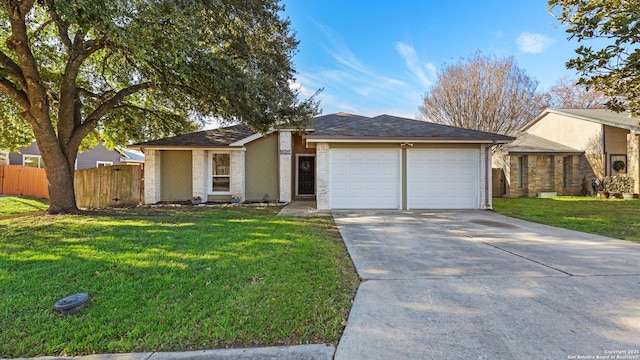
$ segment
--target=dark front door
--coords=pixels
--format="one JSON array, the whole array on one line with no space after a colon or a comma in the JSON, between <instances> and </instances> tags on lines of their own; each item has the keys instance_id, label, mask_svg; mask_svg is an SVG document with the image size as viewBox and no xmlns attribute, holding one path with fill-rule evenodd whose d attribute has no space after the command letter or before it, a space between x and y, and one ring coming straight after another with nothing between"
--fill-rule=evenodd
<instances>
[{"instance_id":1,"label":"dark front door","mask_svg":"<svg viewBox=\"0 0 640 360\"><path fill-rule=\"evenodd\" d=\"M297 165L298 171L298 195L315 195L315 157L309 156L299 156Z\"/></svg>"}]
</instances>

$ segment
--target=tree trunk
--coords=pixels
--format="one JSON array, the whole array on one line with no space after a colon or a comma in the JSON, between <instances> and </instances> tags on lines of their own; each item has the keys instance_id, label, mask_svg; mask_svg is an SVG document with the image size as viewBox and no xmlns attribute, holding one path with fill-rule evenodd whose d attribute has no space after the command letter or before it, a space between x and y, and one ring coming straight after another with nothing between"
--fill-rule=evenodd
<instances>
[{"instance_id":1,"label":"tree trunk","mask_svg":"<svg viewBox=\"0 0 640 360\"><path fill-rule=\"evenodd\" d=\"M79 213L76 203L74 182L75 162L77 151L63 151L64 146L60 142L53 132L44 132L42 133L34 132L42 158L47 176L49 192L49 208L48 213L52 214Z\"/></svg>"},{"instance_id":2,"label":"tree trunk","mask_svg":"<svg viewBox=\"0 0 640 360\"><path fill-rule=\"evenodd\" d=\"M77 207L74 189L74 170L69 171L67 164L59 164L62 166L58 166L55 164L47 164L45 161L46 173L47 173L50 201L50 205L48 213L52 214L71 213L78 213L79 211Z\"/></svg>"}]
</instances>

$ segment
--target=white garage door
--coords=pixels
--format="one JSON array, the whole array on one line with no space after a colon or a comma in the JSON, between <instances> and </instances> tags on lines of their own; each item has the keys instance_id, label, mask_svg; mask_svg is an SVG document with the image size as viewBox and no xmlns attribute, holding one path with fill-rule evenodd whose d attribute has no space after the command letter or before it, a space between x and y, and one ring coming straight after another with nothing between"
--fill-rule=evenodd
<instances>
[{"instance_id":1,"label":"white garage door","mask_svg":"<svg viewBox=\"0 0 640 360\"><path fill-rule=\"evenodd\" d=\"M479 151L474 149L407 149L407 208L412 209L474 209L478 207L479 170Z\"/></svg>"},{"instance_id":2,"label":"white garage door","mask_svg":"<svg viewBox=\"0 0 640 360\"><path fill-rule=\"evenodd\" d=\"M332 209L400 209L399 197L400 187L400 150L391 149L370 149L364 150L330 149L330 196Z\"/></svg>"}]
</instances>

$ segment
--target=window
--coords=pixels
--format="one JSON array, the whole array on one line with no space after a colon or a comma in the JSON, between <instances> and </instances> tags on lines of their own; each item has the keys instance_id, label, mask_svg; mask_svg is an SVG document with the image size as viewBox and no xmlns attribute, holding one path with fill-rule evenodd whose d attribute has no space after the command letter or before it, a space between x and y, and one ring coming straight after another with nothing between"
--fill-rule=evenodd
<instances>
[{"instance_id":1,"label":"window","mask_svg":"<svg viewBox=\"0 0 640 360\"><path fill-rule=\"evenodd\" d=\"M44 166L40 155L23 155L23 165L26 166L39 168L43 168Z\"/></svg>"},{"instance_id":2,"label":"window","mask_svg":"<svg viewBox=\"0 0 640 360\"><path fill-rule=\"evenodd\" d=\"M212 192L230 192L230 154L212 154L212 165L211 167L212 171Z\"/></svg>"},{"instance_id":3,"label":"window","mask_svg":"<svg viewBox=\"0 0 640 360\"><path fill-rule=\"evenodd\" d=\"M517 160L518 160L517 167L517 186L518 188L522 188L523 186L523 157L518 157Z\"/></svg>"},{"instance_id":4,"label":"window","mask_svg":"<svg viewBox=\"0 0 640 360\"><path fill-rule=\"evenodd\" d=\"M112 166L113 164L113 162L109 161L96 161L96 167L101 167Z\"/></svg>"}]
</instances>

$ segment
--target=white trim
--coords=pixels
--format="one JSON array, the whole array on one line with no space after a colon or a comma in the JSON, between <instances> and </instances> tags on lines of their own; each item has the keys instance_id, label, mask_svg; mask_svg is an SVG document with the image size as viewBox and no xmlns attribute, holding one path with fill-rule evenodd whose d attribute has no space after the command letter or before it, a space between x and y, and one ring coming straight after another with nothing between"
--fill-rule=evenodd
<instances>
[{"instance_id":1,"label":"white trim","mask_svg":"<svg viewBox=\"0 0 640 360\"><path fill-rule=\"evenodd\" d=\"M22 165L25 166L29 166L25 164L25 161L26 157L31 157L38 158L38 164L37 168L42 168L42 159L41 155L29 154L23 154L22 157Z\"/></svg>"},{"instance_id":2,"label":"white trim","mask_svg":"<svg viewBox=\"0 0 640 360\"><path fill-rule=\"evenodd\" d=\"M433 143L440 144L444 143L463 144L498 144L509 143L513 140L424 140L408 139L404 140L392 139L360 139L338 138L311 138L307 137L306 139L307 143L317 143L321 142L326 143L394 143L401 144L406 142L413 143Z\"/></svg>"},{"instance_id":3,"label":"white trim","mask_svg":"<svg viewBox=\"0 0 640 360\"><path fill-rule=\"evenodd\" d=\"M102 167L99 165L106 166L113 166L113 162L111 161L102 161L98 160L97 162L96 160L96 167ZM76 165L77 167L77 164Z\"/></svg>"},{"instance_id":4,"label":"white trim","mask_svg":"<svg viewBox=\"0 0 640 360\"><path fill-rule=\"evenodd\" d=\"M296 154L295 173L295 195L298 196L315 196L317 191L316 186L317 188L317 162L315 158L317 156L314 154ZM299 157L313 157L314 159L314 190L313 194L306 194L300 195L299 192L298 179L299 181Z\"/></svg>"},{"instance_id":5,"label":"white trim","mask_svg":"<svg viewBox=\"0 0 640 360\"><path fill-rule=\"evenodd\" d=\"M208 157L208 167L207 171L208 175L208 184L207 189L208 195L231 195L231 176L232 172L231 167L231 151L208 151L206 156ZM225 154L229 156L229 176L216 176L221 178L226 177L229 179L229 191L213 191L213 155L218 155L221 154Z\"/></svg>"},{"instance_id":6,"label":"white trim","mask_svg":"<svg viewBox=\"0 0 640 360\"><path fill-rule=\"evenodd\" d=\"M221 146L215 147L206 147L184 146L139 146L129 145L128 148L136 150L139 150L143 152L146 150L157 150L155 151L164 150L185 150L190 151L194 150L217 151L225 151L240 150L242 147Z\"/></svg>"}]
</instances>

